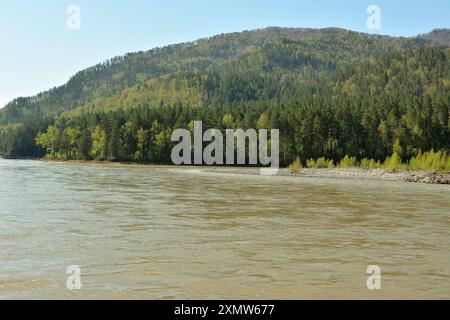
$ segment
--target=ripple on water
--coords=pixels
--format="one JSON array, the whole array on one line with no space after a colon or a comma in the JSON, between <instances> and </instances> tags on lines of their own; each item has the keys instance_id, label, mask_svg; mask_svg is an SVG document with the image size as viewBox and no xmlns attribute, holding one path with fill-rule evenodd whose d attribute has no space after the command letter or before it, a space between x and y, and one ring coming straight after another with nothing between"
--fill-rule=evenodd
<instances>
[{"instance_id":1,"label":"ripple on water","mask_svg":"<svg viewBox=\"0 0 450 320\"><path fill-rule=\"evenodd\" d=\"M450 220L449 187L378 181L276 177L207 173L194 169L130 166L89 165L0 160L0 294L0 298L172 298L213 299L318 298L322 299L367 298L450 298ZM80 265L85 276L82 293L68 293L65 286L66 270L68 265ZM379 265L384 273L383 292L378 294L365 289L367 267L372 264Z\"/></svg>"}]
</instances>

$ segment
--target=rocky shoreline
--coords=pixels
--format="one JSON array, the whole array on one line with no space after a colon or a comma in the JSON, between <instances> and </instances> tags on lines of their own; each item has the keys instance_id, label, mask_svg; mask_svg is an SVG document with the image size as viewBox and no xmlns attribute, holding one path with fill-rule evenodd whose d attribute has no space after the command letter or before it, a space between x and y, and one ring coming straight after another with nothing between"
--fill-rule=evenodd
<instances>
[{"instance_id":1,"label":"rocky shoreline","mask_svg":"<svg viewBox=\"0 0 450 320\"><path fill-rule=\"evenodd\" d=\"M305 177L331 178L352 179L384 180L391 181L400 181L412 183L439 184L450 185L450 173L423 172L419 171L415 172L411 171L391 171L383 169L361 169L357 168L345 169L336 168L332 169L301 169L298 173L292 174L286 169L280 169L276 176ZM237 174L260 175L261 173L260 169L256 168L232 168L228 169L224 168L215 168L213 169L206 169L203 171L214 173L228 173Z\"/></svg>"}]
</instances>

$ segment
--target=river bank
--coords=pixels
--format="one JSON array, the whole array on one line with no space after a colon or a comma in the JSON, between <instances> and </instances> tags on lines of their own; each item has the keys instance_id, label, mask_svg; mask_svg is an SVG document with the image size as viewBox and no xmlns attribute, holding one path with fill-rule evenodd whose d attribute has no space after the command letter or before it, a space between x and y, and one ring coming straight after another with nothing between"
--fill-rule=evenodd
<instances>
[{"instance_id":1,"label":"river bank","mask_svg":"<svg viewBox=\"0 0 450 320\"><path fill-rule=\"evenodd\" d=\"M295 173L291 173L286 169L280 169L276 175L278 176L322 178L356 179L376 180L399 181L414 183L437 184L450 184L450 174L419 171L391 171L383 169L370 169L350 168L348 169L336 168L330 169L302 169ZM260 175L260 170L256 168L232 168L228 169L222 168L213 168L215 169L204 170L213 173L226 173L241 174Z\"/></svg>"},{"instance_id":2,"label":"river bank","mask_svg":"<svg viewBox=\"0 0 450 320\"><path fill-rule=\"evenodd\" d=\"M321 169L313 169L307 168L301 169L296 173L292 173L287 169L281 168L275 176L298 177L325 178L350 179L381 180L388 181L401 181L409 183L439 184L450 185L450 173L442 173L422 171L408 171L404 170L398 171L392 171L384 169L341 168ZM47 163L87 164L103 165L116 167L125 166L133 166L140 167L145 166L150 167L186 169L194 169L209 173L232 174L259 175L261 174L260 168L252 167L229 167L207 166L180 166L157 164L147 164L129 163L102 161L63 160L40 159L35 161L41 161Z\"/></svg>"}]
</instances>

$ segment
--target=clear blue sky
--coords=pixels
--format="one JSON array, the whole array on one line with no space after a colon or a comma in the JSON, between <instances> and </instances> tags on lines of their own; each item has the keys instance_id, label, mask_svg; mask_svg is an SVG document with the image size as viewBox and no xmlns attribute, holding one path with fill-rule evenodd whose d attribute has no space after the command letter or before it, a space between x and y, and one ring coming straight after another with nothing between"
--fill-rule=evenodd
<instances>
[{"instance_id":1,"label":"clear blue sky","mask_svg":"<svg viewBox=\"0 0 450 320\"><path fill-rule=\"evenodd\" d=\"M0 107L15 97L32 95L51 87L63 84L77 71L124 53L150 49L157 46L193 40L221 33L240 31L273 26L320 28L334 26L365 32L375 32L366 28L367 15L366 8L373 3L381 8L382 28L376 32L382 34L410 36L427 32L439 27L450 28L450 0L369 0L309 0L166 0L162 1L146 0L3 0L0 6ZM67 7L73 4L81 7L81 29L74 31L67 28Z\"/></svg>"}]
</instances>

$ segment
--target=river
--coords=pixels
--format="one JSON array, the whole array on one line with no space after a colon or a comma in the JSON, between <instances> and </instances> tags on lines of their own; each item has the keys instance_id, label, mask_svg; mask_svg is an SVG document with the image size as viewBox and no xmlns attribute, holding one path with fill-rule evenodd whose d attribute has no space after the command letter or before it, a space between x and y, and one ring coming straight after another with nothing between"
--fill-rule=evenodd
<instances>
[{"instance_id":1,"label":"river","mask_svg":"<svg viewBox=\"0 0 450 320\"><path fill-rule=\"evenodd\" d=\"M450 299L450 186L414 184L400 182L289 177L270 177L202 172L195 168L53 163L34 161L0 160L0 299L232 299ZM82 286L80 290L67 290L67 266L80 266ZM381 270L381 290L369 290L366 285L369 265L377 265Z\"/></svg>"}]
</instances>

